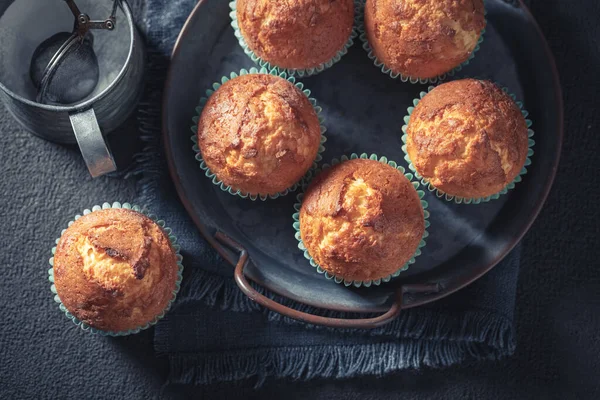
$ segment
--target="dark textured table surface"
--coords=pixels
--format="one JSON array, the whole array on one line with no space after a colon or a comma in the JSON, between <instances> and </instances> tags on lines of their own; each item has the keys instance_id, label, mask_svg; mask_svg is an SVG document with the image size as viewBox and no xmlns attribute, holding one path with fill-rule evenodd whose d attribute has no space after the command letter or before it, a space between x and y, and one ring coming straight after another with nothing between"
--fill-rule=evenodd
<instances>
[{"instance_id":1,"label":"dark textured table surface","mask_svg":"<svg viewBox=\"0 0 600 400\"><path fill-rule=\"evenodd\" d=\"M532 11L542 28L556 57L563 84L566 116L565 141L557 179L544 210L524 240L524 258L519 279L516 317L518 346L515 356L500 362L485 362L437 371L409 371L385 378L302 383L270 381L257 393L249 383L201 388L194 394L208 398L276 398L417 399L434 398L519 399L523 398L598 399L600 395L600 256L599 248L600 220L596 202L600 194L598 172L600 145L600 115L596 110L600 104L600 29L597 19L600 14L600 3L593 1L532 0ZM95 180L90 178L76 149L46 142L24 132L5 110L0 108L0 158L3 168L0 177L0 216L5 228L0 240L0 258L3 271L0 281L0 304L2 311L0 326L0 398L157 398L167 372L166 361L153 357L152 330L127 338L104 338L85 334L72 326L58 311L50 293L47 278L47 262L53 242L69 219L84 208L106 201L127 201L135 196L135 181L105 177ZM121 168L127 167L132 154L140 148L133 120L110 138Z\"/></svg>"}]
</instances>

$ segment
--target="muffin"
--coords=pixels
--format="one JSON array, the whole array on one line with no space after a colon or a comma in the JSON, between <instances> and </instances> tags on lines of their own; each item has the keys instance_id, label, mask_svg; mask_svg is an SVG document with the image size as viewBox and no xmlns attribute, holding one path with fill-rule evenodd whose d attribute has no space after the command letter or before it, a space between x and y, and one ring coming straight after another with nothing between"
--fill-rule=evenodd
<instances>
[{"instance_id":1,"label":"muffin","mask_svg":"<svg viewBox=\"0 0 600 400\"><path fill-rule=\"evenodd\" d=\"M468 60L475 49L486 24L483 0L366 0L364 16L364 27L367 40L376 58L394 73L408 77L422 79L433 78L448 72Z\"/></svg>"},{"instance_id":2,"label":"muffin","mask_svg":"<svg viewBox=\"0 0 600 400\"><path fill-rule=\"evenodd\" d=\"M157 319L169 305L174 296L179 270L176 254L166 233L154 222L143 214L127 209L111 208L93 212L79 218L63 232L56 248L53 265L54 286L61 302L72 315L89 326L105 332L123 332L143 327Z\"/></svg>"},{"instance_id":3,"label":"muffin","mask_svg":"<svg viewBox=\"0 0 600 400\"><path fill-rule=\"evenodd\" d=\"M261 0L236 0L236 10L237 24L247 46L256 56L276 67L294 70L316 68L333 59L337 53L345 49L346 45L351 38L354 22L354 0L301 0L283 1Z\"/></svg>"},{"instance_id":4,"label":"muffin","mask_svg":"<svg viewBox=\"0 0 600 400\"><path fill-rule=\"evenodd\" d=\"M409 180L397 169L378 161L367 159L353 159L341 163L324 171L313 180L304 194L299 216L301 240L312 258L324 271L348 282L365 282L386 278L403 268L408 261L415 256L425 230L424 212L417 192Z\"/></svg>"},{"instance_id":5,"label":"muffin","mask_svg":"<svg viewBox=\"0 0 600 400\"><path fill-rule=\"evenodd\" d=\"M418 174L436 188L449 195L465 198L484 198L499 192L516 178L525 164L528 150L528 129L526 121L520 109L511 97L491 82L472 79L465 79L445 83L435 88L425 95L412 112L407 128L406 151Z\"/></svg>"},{"instance_id":6,"label":"muffin","mask_svg":"<svg viewBox=\"0 0 600 400\"><path fill-rule=\"evenodd\" d=\"M197 140L202 157L209 169L225 184L245 194L273 195L289 188L299 181L312 166L319 150L321 139L321 131L319 119L313 106L306 95L292 83L280 77L267 74L250 74L237 77L223 84L208 100L198 121Z\"/></svg>"}]
</instances>

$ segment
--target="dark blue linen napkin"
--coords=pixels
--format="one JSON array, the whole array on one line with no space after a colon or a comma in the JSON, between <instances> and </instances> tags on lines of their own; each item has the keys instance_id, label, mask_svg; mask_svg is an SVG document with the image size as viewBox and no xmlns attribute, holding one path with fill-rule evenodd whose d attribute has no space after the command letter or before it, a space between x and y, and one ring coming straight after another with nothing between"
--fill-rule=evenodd
<instances>
[{"instance_id":1,"label":"dark blue linen napkin","mask_svg":"<svg viewBox=\"0 0 600 400\"><path fill-rule=\"evenodd\" d=\"M497 359L513 354L515 347L513 321L520 254L520 248L515 249L502 263L478 281L460 292L432 305L404 311L396 321L375 330L336 330L306 325L262 309L242 294L232 279L233 267L222 260L200 235L180 203L170 180L160 141L161 94L171 49L182 26L194 4L194 0L147 0L144 21L149 63L146 91L139 113L142 137L147 145L143 153L137 156L137 166L133 174L139 176L139 203L147 205L154 213L166 220L179 239L184 257L185 272L182 288L174 307L155 328L155 349L158 354L168 356L170 363L170 384L203 384L256 377L258 383L271 376L297 379L326 378L346 378L363 375L382 375L406 368L444 367L468 360ZM266 293L282 303L310 312L319 312L309 307L300 306Z\"/></svg>"}]
</instances>

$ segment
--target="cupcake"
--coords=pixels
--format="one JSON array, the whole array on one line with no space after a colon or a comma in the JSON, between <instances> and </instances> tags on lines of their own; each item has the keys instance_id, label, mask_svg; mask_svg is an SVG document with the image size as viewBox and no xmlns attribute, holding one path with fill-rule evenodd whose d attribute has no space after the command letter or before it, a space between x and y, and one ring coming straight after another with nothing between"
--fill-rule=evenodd
<instances>
[{"instance_id":1,"label":"cupcake","mask_svg":"<svg viewBox=\"0 0 600 400\"><path fill-rule=\"evenodd\" d=\"M208 168L222 183L241 193L251 195L273 195L286 190L298 182L312 166L317 156L321 141L321 129L318 116L308 97L297 87L287 80L277 76L266 74L249 74L236 77L226 82L211 95L204 107L198 122L197 141L202 157Z\"/></svg>"},{"instance_id":2,"label":"cupcake","mask_svg":"<svg viewBox=\"0 0 600 400\"><path fill-rule=\"evenodd\" d=\"M123 334L145 328L162 316L171 303L179 286L180 279L178 258L167 234L157 223L139 212L123 208L106 208L89 213L79 218L64 231L59 240L55 251L51 276L55 291L63 306L77 321L101 332Z\"/></svg>"},{"instance_id":3,"label":"cupcake","mask_svg":"<svg viewBox=\"0 0 600 400\"><path fill-rule=\"evenodd\" d=\"M341 56L352 43L354 22L354 0L301 0L283 1L261 0L237 0L233 5L239 31L248 49L264 62L281 69L296 70L323 69L325 65L329 66Z\"/></svg>"},{"instance_id":4,"label":"cupcake","mask_svg":"<svg viewBox=\"0 0 600 400\"><path fill-rule=\"evenodd\" d=\"M394 74L421 80L439 76L449 72L468 60L476 48L486 24L483 0L367 0L364 12L364 29L367 40L375 58Z\"/></svg>"},{"instance_id":5,"label":"cupcake","mask_svg":"<svg viewBox=\"0 0 600 400\"><path fill-rule=\"evenodd\" d=\"M299 216L299 229L302 243L316 264L328 274L346 283L370 283L395 276L416 254L424 236L425 228L424 212L420 197L413 185L401 171L385 163L371 159L354 158L343 162L323 171L310 183L303 196Z\"/></svg>"},{"instance_id":6,"label":"cupcake","mask_svg":"<svg viewBox=\"0 0 600 400\"><path fill-rule=\"evenodd\" d=\"M469 199L485 198L498 193L515 180L524 167L528 154L528 125L520 108L510 96L491 82L472 79L465 79L445 83L433 89L423 97L412 112L406 131L406 152L418 175L438 190L448 195Z\"/></svg>"}]
</instances>

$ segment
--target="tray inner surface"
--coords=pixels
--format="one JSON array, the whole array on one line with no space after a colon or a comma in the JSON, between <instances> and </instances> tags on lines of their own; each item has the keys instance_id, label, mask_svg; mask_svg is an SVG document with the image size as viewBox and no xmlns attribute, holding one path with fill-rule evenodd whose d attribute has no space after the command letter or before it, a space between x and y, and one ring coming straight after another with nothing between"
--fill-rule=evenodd
<instances>
[{"instance_id":1,"label":"tray inner surface","mask_svg":"<svg viewBox=\"0 0 600 400\"><path fill-rule=\"evenodd\" d=\"M206 89L230 72L255 66L240 48L229 24L227 1L206 0L190 23L188 36L184 35L173 69L167 102L169 112L167 124L174 161L180 183L187 199L187 208L213 233L220 230L240 243L248 250L253 262L247 269L248 275L273 290L309 304L341 310L381 310L401 281L435 281L435 272L445 268L461 268L453 261L465 256L466 249L472 253L468 257L480 257L485 262L497 255L509 240L509 234L487 234L490 224L501 224L497 217L501 210L512 203L535 200L521 200L518 193L527 191L532 173L527 174L514 191L495 201L478 205L458 205L445 201L426 191L431 215L430 235L422 254L412 266L397 279L380 287L349 289L325 279L310 266L298 249L292 226L292 215L297 192L278 199L264 202L244 200L221 191L205 177L193 157L190 126L194 108ZM386 156L407 168L401 149L401 127L409 106L428 85L415 85L392 79L380 72L367 57L359 38L339 63L317 76L301 79L323 109L327 129L324 161L354 152ZM500 21L504 24L513 17L515 23L521 23L522 13L499 1L488 1L488 24L484 41L474 60L453 78L472 77L491 79L510 89L531 113L537 142L540 134L534 111L530 107L522 86L518 63L494 23ZM532 162L538 162L538 144Z\"/></svg>"}]
</instances>

